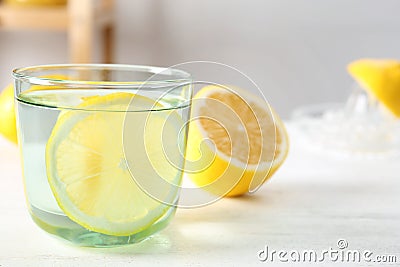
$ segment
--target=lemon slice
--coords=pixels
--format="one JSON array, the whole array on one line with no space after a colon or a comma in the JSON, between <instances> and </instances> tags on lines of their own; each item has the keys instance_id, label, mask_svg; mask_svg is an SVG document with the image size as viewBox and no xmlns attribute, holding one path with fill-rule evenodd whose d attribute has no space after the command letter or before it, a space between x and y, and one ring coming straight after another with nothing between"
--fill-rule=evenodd
<instances>
[{"instance_id":1,"label":"lemon slice","mask_svg":"<svg viewBox=\"0 0 400 267\"><path fill-rule=\"evenodd\" d=\"M154 107L154 101L144 97L127 93L114 93L109 95L88 97L76 109L62 112L58 119L46 146L46 164L48 180L53 193L61 209L72 220L90 230L109 235L125 236L134 234L145 229L166 213L170 207L161 203L142 191L129 171L124 153L123 140L123 128L127 110L134 96L135 108L148 109ZM143 132L136 128L135 139L144 140ZM168 127L174 131L179 131L174 127ZM146 117L146 113L143 113L140 117ZM163 119L157 122L162 123ZM154 155L154 151L149 151Z\"/></svg>"},{"instance_id":2,"label":"lemon slice","mask_svg":"<svg viewBox=\"0 0 400 267\"><path fill-rule=\"evenodd\" d=\"M375 98L379 101L397 117L400 117L400 61L391 59L360 59L349 64L348 69L349 72L360 85Z\"/></svg>"},{"instance_id":3,"label":"lemon slice","mask_svg":"<svg viewBox=\"0 0 400 267\"><path fill-rule=\"evenodd\" d=\"M233 90L212 85L205 87L197 93L193 100L193 106L192 113L193 119L190 125L187 155L188 162L186 164L189 176L197 185L214 194L221 196L236 196L257 190L279 167L284 161L288 152L288 137L282 122L276 114L272 115L268 104L261 99L237 88Z\"/></svg>"}]
</instances>

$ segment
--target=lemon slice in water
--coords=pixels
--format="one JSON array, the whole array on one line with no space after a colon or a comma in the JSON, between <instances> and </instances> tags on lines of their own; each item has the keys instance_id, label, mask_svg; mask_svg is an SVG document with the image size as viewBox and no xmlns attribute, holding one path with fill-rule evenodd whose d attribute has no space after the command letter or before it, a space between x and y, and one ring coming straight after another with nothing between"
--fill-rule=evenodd
<instances>
[{"instance_id":1,"label":"lemon slice in water","mask_svg":"<svg viewBox=\"0 0 400 267\"><path fill-rule=\"evenodd\" d=\"M108 95L87 97L84 102L72 110L63 111L59 117L46 146L46 162L48 181L59 206L70 219L90 230L110 235L124 236L131 235L146 229L166 213L171 207L163 204L143 192L129 172L124 153L123 140L123 131L126 112L134 96L136 108L149 109L155 105L155 101L145 97L128 93L114 93ZM135 136L144 141L143 130L137 129ZM169 134L178 136L179 127L166 127L171 131L177 131ZM145 112L138 117L145 117L149 114ZM166 120L153 120L161 124ZM162 125L153 125L152 127L161 128ZM150 153L156 154L157 150Z\"/></svg>"}]
</instances>

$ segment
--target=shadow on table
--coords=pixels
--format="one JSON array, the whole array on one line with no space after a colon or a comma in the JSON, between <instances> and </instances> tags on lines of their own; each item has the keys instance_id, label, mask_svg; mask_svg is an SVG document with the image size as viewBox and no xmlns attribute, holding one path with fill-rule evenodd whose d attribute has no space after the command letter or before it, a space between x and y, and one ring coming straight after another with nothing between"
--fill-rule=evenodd
<instances>
[{"instance_id":1,"label":"shadow on table","mask_svg":"<svg viewBox=\"0 0 400 267\"><path fill-rule=\"evenodd\" d=\"M123 255L157 255L171 253L188 250L202 251L215 250L215 251L224 250L230 245L238 240L238 235L243 232L249 219L240 214L246 212L247 214L256 213L268 209L268 203L271 196L264 194L257 194L255 195L243 196L239 198L232 198L222 199L217 202L201 208L184 209L182 208L178 210L176 216L169 226L164 230L148 239L140 243L122 247L102 249L96 248L87 248L88 251L96 253ZM246 231L252 231L255 229L249 229Z\"/></svg>"}]
</instances>

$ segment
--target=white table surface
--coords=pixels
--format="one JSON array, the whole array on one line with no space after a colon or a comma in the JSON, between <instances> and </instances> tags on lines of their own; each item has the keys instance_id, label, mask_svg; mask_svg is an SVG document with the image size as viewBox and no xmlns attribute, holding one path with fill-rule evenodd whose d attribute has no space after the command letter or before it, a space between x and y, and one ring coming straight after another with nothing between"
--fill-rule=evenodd
<instances>
[{"instance_id":1,"label":"white table surface","mask_svg":"<svg viewBox=\"0 0 400 267\"><path fill-rule=\"evenodd\" d=\"M74 247L61 242L39 229L30 218L26 208L17 147L0 137L0 266L166 266L257 266L276 265L295 266L310 265L310 263L281 263L277 260L261 262L258 258L258 253L267 245L270 250L302 251L311 249L319 253L330 248L337 249L337 239L346 239L349 250L370 250L376 255L395 255L398 259L396 264L360 263L356 264L341 263L325 260L320 266L400 266L400 160L345 160L308 152L295 137L290 130L291 139L291 150L287 161L271 180L254 195L240 198L224 199L212 205L198 209L178 210L175 218L167 228L147 241L127 247L108 249L94 249Z\"/></svg>"}]
</instances>

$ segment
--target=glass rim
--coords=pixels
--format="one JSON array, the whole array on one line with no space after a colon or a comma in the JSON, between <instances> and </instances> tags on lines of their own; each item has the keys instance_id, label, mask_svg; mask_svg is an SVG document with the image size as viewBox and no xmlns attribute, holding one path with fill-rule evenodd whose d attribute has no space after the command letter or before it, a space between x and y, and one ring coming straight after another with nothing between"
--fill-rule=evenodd
<instances>
[{"instance_id":1,"label":"glass rim","mask_svg":"<svg viewBox=\"0 0 400 267\"><path fill-rule=\"evenodd\" d=\"M190 83L192 80L191 75L187 72L179 69L144 65L118 64L92 64L81 63L77 64L56 64L36 65L13 69L13 78L16 80L36 85L48 86L57 85L61 85L71 87L84 87L108 89L117 88L132 88L132 85L136 87L145 84L154 86L175 83ZM46 77L38 77L40 76L30 74L31 72L47 70L98 70L130 71L142 73L147 73L151 74L150 78L143 80L136 80L120 82L116 81L98 81L65 79ZM163 80L152 81L151 77L158 74L162 74L167 76L171 76L171 80L167 78ZM162 85L160 89L164 88ZM151 89L158 89L155 87Z\"/></svg>"},{"instance_id":2,"label":"glass rim","mask_svg":"<svg viewBox=\"0 0 400 267\"><path fill-rule=\"evenodd\" d=\"M39 65L13 69L13 76L15 80L15 99L18 101L47 108L51 108L92 111L133 111L156 111L170 109L182 108L189 105L185 101L190 101L192 94L192 82L191 75L187 72L178 69L148 66L142 65L116 64L52 64L48 65ZM91 108L87 107L80 107L63 102L59 103L35 100L24 98L24 94L20 88L22 83L27 83L34 86L44 86L39 91L51 90L50 88L55 86L60 88L60 90L95 90L123 92L131 92L131 90L141 90L162 93L157 100L157 101L166 96L175 88L181 88L189 86L189 93L186 98L182 98L180 102L167 107L159 107L155 105L151 107L134 109L110 110L106 108L95 107ZM127 81L118 81L118 78L108 80L107 75L107 71L119 73L118 71L130 74L144 74L147 76L136 79L132 79L128 76ZM74 79L67 76L70 74L66 71L81 71L96 72L100 73L100 78L90 79L85 80L78 78ZM157 80L151 80L158 75L164 76ZM105 71L103 79L103 71Z\"/></svg>"}]
</instances>

